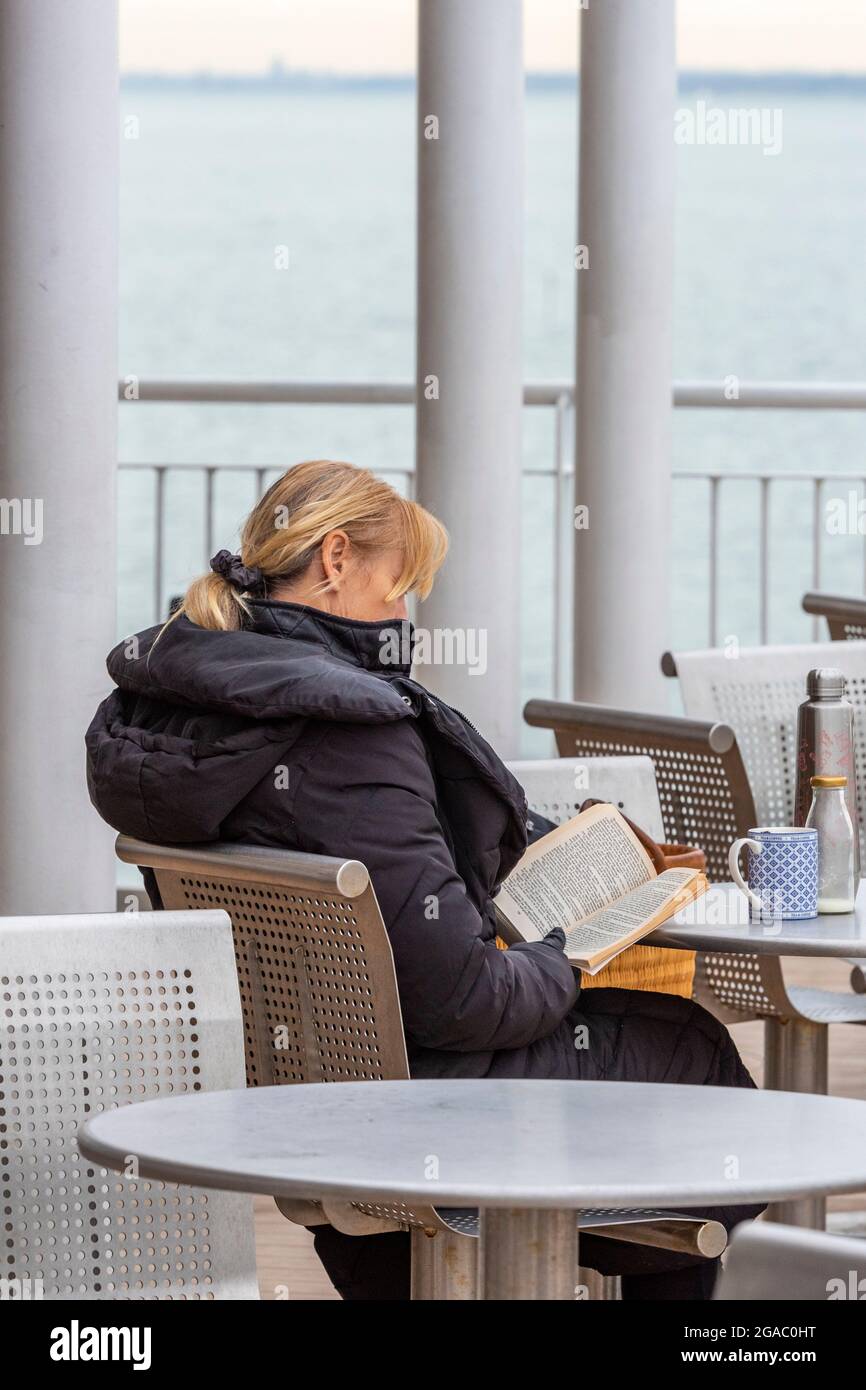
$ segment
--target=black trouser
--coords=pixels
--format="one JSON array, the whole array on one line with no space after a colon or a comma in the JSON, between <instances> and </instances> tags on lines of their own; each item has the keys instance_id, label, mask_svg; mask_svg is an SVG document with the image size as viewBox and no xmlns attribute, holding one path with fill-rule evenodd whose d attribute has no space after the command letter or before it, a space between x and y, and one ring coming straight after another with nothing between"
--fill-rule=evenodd
<instances>
[{"instance_id":1,"label":"black trouser","mask_svg":"<svg viewBox=\"0 0 866 1390\"><path fill-rule=\"evenodd\" d=\"M697 1004L676 996L614 989L583 990L569 1021L586 1025L587 1047L573 1054L578 1078L755 1087L726 1028ZM710 1298L720 1261L601 1238L582 1232L579 1243L579 1263L602 1273L621 1275L623 1300L698 1300ZM369 1237L346 1237L331 1227L315 1227L315 1249L344 1300L408 1300L410 1283L409 1235L401 1232ZM720 1221L729 1231L740 1222L757 1216L764 1207L759 1205L680 1209L690 1214Z\"/></svg>"}]
</instances>

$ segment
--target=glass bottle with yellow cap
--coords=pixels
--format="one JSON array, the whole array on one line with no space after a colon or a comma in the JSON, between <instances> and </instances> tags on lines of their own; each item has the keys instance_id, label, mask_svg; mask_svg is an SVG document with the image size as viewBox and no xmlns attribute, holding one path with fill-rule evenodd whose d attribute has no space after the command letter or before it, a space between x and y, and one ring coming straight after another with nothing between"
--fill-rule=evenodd
<instances>
[{"instance_id":1,"label":"glass bottle with yellow cap","mask_svg":"<svg viewBox=\"0 0 866 1390\"><path fill-rule=\"evenodd\" d=\"M811 777L812 801L805 826L816 828L818 836L818 914L853 912L855 897L853 825L846 804L847 777L843 776L828 776L819 775Z\"/></svg>"}]
</instances>

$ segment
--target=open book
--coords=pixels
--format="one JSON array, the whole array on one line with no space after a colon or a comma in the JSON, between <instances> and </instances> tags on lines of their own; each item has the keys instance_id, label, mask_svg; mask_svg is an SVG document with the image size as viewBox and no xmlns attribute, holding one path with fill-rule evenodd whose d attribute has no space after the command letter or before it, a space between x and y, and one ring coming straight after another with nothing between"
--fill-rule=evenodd
<instances>
[{"instance_id":1,"label":"open book","mask_svg":"<svg viewBox=\"0 0 866 1390\"><path fill-rule=\"evenodd\" d=\"M506 879L494 901L504 940L540 941L558 926L565 932L567 959L593 976L618 955L708 889L707 877L697 869L670 869L658 874L648 853L615 807L606 803L589 808L534 843Z\"/></svg>"}]
</instances>

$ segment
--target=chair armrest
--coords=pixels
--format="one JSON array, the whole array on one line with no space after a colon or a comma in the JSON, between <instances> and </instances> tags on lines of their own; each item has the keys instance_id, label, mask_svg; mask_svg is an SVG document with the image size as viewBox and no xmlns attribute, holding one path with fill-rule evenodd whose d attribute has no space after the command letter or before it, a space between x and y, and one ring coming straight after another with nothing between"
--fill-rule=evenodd
<instances>
[{"instance_id":1,"label":"chair armrest","mask_svg":"<svg viewBox=\"0 0 866 1390\"><path fill-rule=\"evenodd\" d=\"M866 960L854 958L850 958L849 963L853 966L850 977L850 982L851 988L855 993L862 994L866 994Z\"/></svg>"},{"instance_id":2,"label":"chair armrest","mask_svg":"<svg viewBox=\"0 0 866 1390\"><path fill-rule=\"evenodd\" d=\"M595 1236L710 1258L716 1258L723 1253L727 1245L727 1231L722 1223L712 1220L673 1217L637 1222L614 1221L611 1225L591 1226L585 1228Z\"/></svg>"}]
</instances>

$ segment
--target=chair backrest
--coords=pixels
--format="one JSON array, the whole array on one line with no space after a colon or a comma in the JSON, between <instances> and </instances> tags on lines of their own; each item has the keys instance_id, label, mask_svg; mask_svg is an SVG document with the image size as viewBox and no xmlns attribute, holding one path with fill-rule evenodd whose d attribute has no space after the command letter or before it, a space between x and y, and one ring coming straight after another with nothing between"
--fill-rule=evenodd
<instances>
[{"instance_id":1,"label":"chair backrest","mask_svg":"<svg viewBox=\"0 0 866 1390\"><path fill-rule=\"evenodd\" d=\"M165 908L223 908L231 918L243 1016L249 1085L372 1079L406 1079L409 1073L391 947L366 868L358 862L246 845L160 846L120 836L116 852L123 861L153 868Z\"/></svg>"},{"instance_id":2,"label":"chair backrest","mask_svg":"<svg viewBox=\"0 0 866 1390\"><path fill-rule=\"evenodd\" d=\"M95 1167L81 1157L76 1143L79 1125L94 1114L129 1102L243 1085L242 1028L229 920L223 912L144 913L0 918L0 992L3 1016L0 1044L0 1187L4 1191L5 1228L0 1265L0 1298L92 1299L155 1298L257 1298L252 1202L247 1196L134 1179L134 1167L124 1176Z\"/></svg>"},{"instance_id":3,"label":"chair backrest","mask_svg":"<svg viewBox=\"0 0 866 1390\"><path fill-rule=\"evenodd\" d=\"M662 841L664 833L659 795L652 760L646 756L570 758L512 762L508 767L524 788L530 808L558 824L574 816L587 798L609 801L654 838Z\"/></svg>"},{"instance_id":4,"label":"chair backrest","mask_svg":"<svg viewBox=\"0 0 866 1390\"><path fill-rule=\"evenodd\" d=\"M866 638L866 598L857 598L810 592L803 596L802 605L805 612L820 617L825 617L828 624L829 634L832 641L860 640Z\"/></svg>"},{"instance_id":5,"label":"chair backrest","mask_svg":"<svg viewBox=\"0 0 866 1390\"><path fill-rule=\"evenodd\" d=\"M725 720L734 730L741 749L755 803L758 824L794 824L797 756L796 731L798 706L806 699L806 676L810 669L824 666L841 668L846 676L846 694L854 709L855 755L858 807L862 848L864 844L864 807L866 803L866 641L742 648L734 659L719 648L665 656L663 670L678 675L684 708L690 718ZM866 865L866 847L860 861Z\"/></svg>"},{"instance_id":6,"label":"chair backrest","mask_svg":"<svg viewBox=\"0 0 866 1390\"><path fill-rule=\"evenodd\" d=\"M646 755L653 761L665 841L700 846L706 854L709 878L716 881L728 880L727 856L731 842L754 823L754 806L734 732L724 724L613 709L591 704L534 700L527 703L523 715L530 725L554 730L558 749L564 758L581 760L626 755Z\"/></svg>"},{"instance_id":7,"label":"chair backrest","mask_svg":"<svg viewBox=\"0 0 866 1390\"><path fill-rule=\"evenodd\" d=\"M721 1301L821 1301L862 1300L866 1281L866 1240L781 1225L761 1222L744 1224L734 1234L714 1297Z\"/></svg>"},{"instance_id":8,"label":"chair backrest","mask_svg":"<svg viewBox=\"0 0 866 1390\"><path fill-rule=\"evenodd\" d=\"M242 1009L248 1085L407 1079L409 1072L392 951L368 872L360 862L228 842L204 846L163 846L119 836L115 847L121 861L153 869L165 908L223 908L231 919ZM323 1204L321 1209L282 1200L277 1205L291 1220L322 1221L322 1209L334 1225L357 1233L401 1224L437 1226L432 1209L409 1209L403 1205ZM367 1226L352 1212L366 1212Z\"/></svg>"},{"instance_id":9,"label":"chair backrest","mask_svg":"<svg viewBox=\"0 0 866 1390\"><path fill-rule=\"evenodd\" d=\"M566 757L590 758L642 754L651 757L654 766L666 842L699 845L706 853L708 877L715 882L729 880L728 851L733 840L755 824L755 810L744 766L733 732L727 725L602 707L589 704L530 701L523 712L529 724L554 730L558 749ZM724 1023L779 1013L776 1001L780 996L781 974L778 958L739 954L733 964L730 955L698 952L693 989L694 997Z\"/></svg>"}]
</instances>

